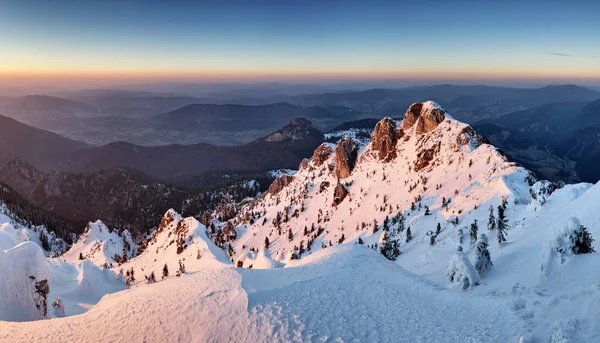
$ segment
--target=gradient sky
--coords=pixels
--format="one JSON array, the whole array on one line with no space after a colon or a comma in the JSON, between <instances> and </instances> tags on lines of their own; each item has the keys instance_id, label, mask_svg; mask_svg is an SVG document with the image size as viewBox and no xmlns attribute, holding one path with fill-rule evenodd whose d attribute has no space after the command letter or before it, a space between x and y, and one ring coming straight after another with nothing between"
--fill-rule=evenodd
<instances>
[{"instance_id":1,"label":"gradient sky","mask_svg":"<svg viewBox=\"0 0 600 343\"><path fill-rule=\"evenodd\" d=\"M0 0L0 76L5 79L86 77L129 80L136 79L318 79L405 78L440 79L450 77L461 79L520 78L575 79L600 80L600 1L352 1L303 1L299 0L253 1L95 1Z\"/></svg>"}]
</instances>

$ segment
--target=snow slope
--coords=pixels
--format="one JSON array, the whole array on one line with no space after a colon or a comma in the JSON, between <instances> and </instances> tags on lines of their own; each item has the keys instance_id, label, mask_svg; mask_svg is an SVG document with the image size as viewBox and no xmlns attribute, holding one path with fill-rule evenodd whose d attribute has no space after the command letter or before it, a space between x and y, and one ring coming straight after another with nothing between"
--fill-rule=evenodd
<instances>
[{"instance_id":1,"label":"snow slope","mask_svg":"<svg viewBox=\"0 0 600 343\"><path fill-rule=\"evenodd\" d=\"M293 341L301 342L328 341L434 342L497 341L518 341L521 327L510 325L518 318L510 309L481 299L466 299L460 294L449 294L444 290L401 269L367 248L349 245L325 250L282 269L266 270L255 270L227 268L208 269L105 297L95 308L80 316L29 323L3 323L0 327L0 340L69 342L78 341L121 341L125 334L130 341L185 341L248 342ZM459 310L448 317L449 308ZM488 314L482 317L475 315L482 312Z\"/></svg>"},{"instance_id":2,"label":"snow slope","mask_svg":"<svg viewBox=\"0 0 600 343\"><path fill-rule=\"evenodd\" d=\"M134 256L137 252L136 246L133 241L130 234L126 229L121 235L114 231L111 232L105 224L99 220L94 222L90 222L85 231L73 245L62 257L65 261L74 262L78 261L82 257L94 263L99 266L118 264L115 260L115 255L123 257L125 250L128 257Z\"/></svg>"}]
</instances>

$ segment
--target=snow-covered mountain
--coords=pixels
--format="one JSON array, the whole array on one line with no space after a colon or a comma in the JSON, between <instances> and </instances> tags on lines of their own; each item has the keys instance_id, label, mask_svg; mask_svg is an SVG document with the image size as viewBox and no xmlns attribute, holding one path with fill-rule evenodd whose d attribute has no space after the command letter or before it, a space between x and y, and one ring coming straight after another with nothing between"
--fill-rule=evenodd
<instances>
[{"instance_id":1,"label":"snow-covered mountain","mask_svg":"<svg viewBox=\"0 0 600 343\"><path fill-rule=\"evenodd\" d=\"M468 125L456 120L435 102L413 103L401 122L386 117L377 123L369 141L338 133L339 142L321 144L310 159L300 161L297 173L283 172L263 196L224 206L199 218L184 218L170 209L136 254L114 258L125 247L123 237L109 233L97 223L60 260L51 260L78 281L86 267L105 273L121 274L130 289L104 297L94 308L79 316L46 322L0 324L0 340L21 341L119 340L125 331L131 340L160 341L374 341L397 342L431 341L448 342L589 342L599 340L600 328L596 319L600 314L600 263L593 251L593 237L600 237L600 215L595 209L600 199L600 184L564 184L537 180L532 173L512 162ZM65 315L82 313L72 304L78 299L65 297ZM98 283L79 282L73 289L92 287ZM95 266L112 259L112 270ZM79 253L90 261L79 261Z\"/></svg>"},{"instance_id":2,"label":"snow-covered mountain","mask_svg":"<svg viewBox=\"0 0 600 343\"><path fill-rule=\"evenodd\" d=\"M383 231L388 231L388 238L401 241L401 252L409 256L401 260L421 260L420 264L409 268L423 272L441 267L448 260L431 253L431 249L452 254L456 249L457 231L461 229L466 237L472 223L476 220L483 231L491 205L496 213L499 205L506 203L509 216L532 201L529 190L536 180L533 174L511 162L466 124L456 121L434 102L411 105L402 124L387 117L378 123L368 145L345 136L337 145L325 143L316 150L312 158L302 162L297 173L275 182L284 186L275 188L248 206L245 210L254 215L253 224L239 229L240 235L232 244L237 253L260 248L269 240L269 249L277 261L284 261L292 250L298 258L334 244L362 242L370 246L377 244ZM406 240L409 226L411 239ZM436 232L439 223L441 232ZM434 248L429 245L434 240Z\"/></svg>"},{"instance_id":3,"label":"snow-covered mountain","mask_svg":"<svg viewBox=\"0 0 600 343\"><path fill-rule=\"evenodd\" d=\"M111 253L112 237L117 235L113 233L99 231L101 222L91 223L86 234L61 257L56 257L66 250L67 244L43 226L33 225L11 211L5 203L0 203L0 276L0 320L17 321L30 321L83 313L96 304L104 295L120 291L127 288L116 273L108 269L101 268L96 264L105 263L100 257ZM75 258L80 252L93 261Z\"/></svg>"}]
</instances>

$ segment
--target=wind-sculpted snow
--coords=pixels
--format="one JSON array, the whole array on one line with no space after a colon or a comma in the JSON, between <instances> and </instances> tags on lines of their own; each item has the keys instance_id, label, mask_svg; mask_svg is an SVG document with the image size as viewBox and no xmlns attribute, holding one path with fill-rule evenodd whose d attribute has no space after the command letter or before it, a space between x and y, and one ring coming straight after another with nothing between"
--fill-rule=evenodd
<instances>
[{"instance_id":1,"label":"wind-sculpted snow","mask_svg":"<svg viewBox=\"0 0 600 343\"><path fill-rule=\"evenodd\" d=\"M50 273L42 250L37 244L30 242L23 242L7 250L0 250L0 320L19 321L39 320L47 317L47 290L50 283Z\"/></svg>"},{"instance_id":2,"label":"wind-sculpted snow","mask_svg":"<svg viewBox=\"0 0 600 343\"><path fill-rule=\"evenodd\" d=\"M499 304L491 304L483 299L465 300L461 295L448 293L441 288L413 276L364 247L346 246L336 247L318 254L309 262L282 269L254 270L229 268L206 270L105 297L96 307L82 315L59 320L40 321L29 323L1 323L0 328L0 340L69 342L78 341L95 342L120 341L126 334L128 341L243 342L265 342L364 341L397 342L431 341L458 342L492 339L503 341L516 341L520 330L519 326L509 327L515 315ZM473 314L484 310L490 314L473 321ZM449 309L462 309L449 316Z\"/></svg>"}]
</instances>

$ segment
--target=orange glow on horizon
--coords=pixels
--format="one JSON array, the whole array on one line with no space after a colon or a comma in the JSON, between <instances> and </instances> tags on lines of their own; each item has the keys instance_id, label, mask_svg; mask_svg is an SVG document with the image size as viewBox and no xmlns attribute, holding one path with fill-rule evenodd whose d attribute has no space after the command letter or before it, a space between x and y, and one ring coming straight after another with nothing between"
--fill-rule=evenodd
<instances>
[{"instance_id":1,"label":"orange glow on horizon","mask_svg":"<svg viewBox=\"0 0 600 343\"><path fill-rule=\"evenodd\" d=\"M138 71L122 72L118 71L92 72L66 72L4 71L0 70L0 81L8 82L73 81L93 80L100 81L167 81L171 80L184 81L201 81L214 80L218 81L245 80L296 80L300 81L307 80L391 80L395 79L402 80L441 80L445 79L466 80L550 80L557 79L600 80L600 74L592 74L576 75L566 72L545 73L532 71L526 72L497 72L461 71L392 71L388 72L378 71L345 72L341 71L308 71L304 72L282 71L278 72L254 71L213 72L205 71L191 71L187 72L179 71L174 72Z\"/></svg>"}]
</instances>

